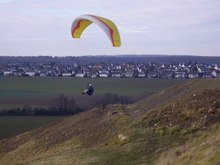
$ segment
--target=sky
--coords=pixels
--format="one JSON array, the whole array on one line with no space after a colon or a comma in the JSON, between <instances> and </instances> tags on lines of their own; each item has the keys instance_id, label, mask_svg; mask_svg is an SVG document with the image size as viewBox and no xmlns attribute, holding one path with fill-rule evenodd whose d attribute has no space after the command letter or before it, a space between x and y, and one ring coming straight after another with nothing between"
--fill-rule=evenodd
<instances>
[{"instance_id":1,"label":"sky","mask_svg":"<svg viewBox=\"0 0 220 165\"><path fill-rule=\"evenodd\" d=\"M220 0L125 0L113 0L109 1L103 0L13 0L0 0L0 56L37 56L41 55L52 56L66 56L99 55L148 54L176 55L220 56ZM84 14L93 14L107 18L114 22L120 33L122 43L121 47L112 47L111 42L99 26L95 24L91 24L83 33L80 39L71 38L71 25L75 18Z\"/></svg>"}]
</instances>

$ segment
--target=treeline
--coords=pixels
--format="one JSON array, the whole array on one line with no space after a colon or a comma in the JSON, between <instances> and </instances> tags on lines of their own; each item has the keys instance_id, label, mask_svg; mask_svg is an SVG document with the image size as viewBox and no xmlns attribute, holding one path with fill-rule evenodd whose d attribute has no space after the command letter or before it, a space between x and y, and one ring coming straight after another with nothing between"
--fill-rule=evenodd
<instances>
[{"instance_id":1,"label":"treeline","mask_svg":"<svg viewBox=\"0 0 220 165\"><path fill-rule=\"evenodd\" d=\"M103 106L111 104L130 104L134 103L134 102L149 96L153 94L155 92L145 92L144 94L137 99L137 97L134 101L131 97L127 96L120 96L116 94L110 93L106 93L100 96L92 97L90 97L90 100L84 108L82 108L78 105L73 97L69 98L63 94L59 95L59 96L52 99L49 104L48 108L38 107L33 108L28 105L26 105L22 108L14 108L6 110L0 110L0 115L17 116L26 116L24 115L31 116L67 116L74 115L92 108L97 107Z\"/></svg>"},{"instance_id":2,"label":"treeline","mask_svg":"<svg viewBox=\"0 0 220 165\"><path fill-rule=\"evenodd\" d=\"M25 63L34 64L43 64L41 63L48 64L54 63L59 64L73 64L74 62L83 64L87 64L103 62L109 62L107 63L115 62L119 63L126 62L124 63L131 62L136 62L134 63L140 62L149 63L147 62L168 63L177 62L182 63L186 63L190 61L193 63L197 62L199 63L220 64L220 57L210 56L199 56L179 55L137 55L133 54L135 55L126 55L106 56L68 56L62 57L42 56L0 56L0 64L21 64Z\"/></svg>"},{"instance_id":3,"label":"treeline","mask_svg":"<svg viewBox=\"0 0 220 165\"><path fill-rule=\"evenodd\" d=\"M61 95L57 97L52 99L49 104L48 108L37 107L33 109L33 108L28 105L26 105L22 108L15 108L7 110L2 110L0 111L0 115L11 115L22 116L26 115L45 116L63 116L74 115L78 113L83 111L76 103L74 99L75 98L68 98L68 97L61 94Z\"/></svg>"}]
</instances>

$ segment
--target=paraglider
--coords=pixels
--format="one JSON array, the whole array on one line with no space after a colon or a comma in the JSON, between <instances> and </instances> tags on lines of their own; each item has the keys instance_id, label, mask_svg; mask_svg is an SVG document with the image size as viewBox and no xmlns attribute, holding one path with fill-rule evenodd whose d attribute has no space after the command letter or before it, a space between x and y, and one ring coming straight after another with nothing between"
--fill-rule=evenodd
<instances>
[{"instance_id":1,"label":"paraglider","mask_svg":"<svg viewBox=\"0 0 220 165\"><path fill-rule=\"evenodd\" d=\"M110 20L106 18L94 15L86 14L85 15L81 15L76 18L72 23L71 28L71 34L73 38L80 38L82 34L87 27L93 23L97 25L103 30L111 42L113 47L120 47L121 45L121 40L119 32L117 26ZM92 84L88 84L86 89L82 92L82 94L86 94L90 96L93 94L94 90Z\"/></svg>"},{"instance_id":2,"label":"paraglider","mask_svg":"<svg viewBox=\"0 0 220 165\"><path fill-rule=\"evenodd\" d=\"M82 33L90 24L94 23L100 27L105 33L107 35L111 42L114 47L119 47L121 46L121 42L120 35L118 29L114 23L110 20L106 18L94 15L84 14L86 15L81 15L76 18L73 22L71 28L71 33L73 38L80 38Z\"/></svg>"},{"instance_id":3,"label":"paraglider","mask_svg":"<svg viewBox=\"0 0 220 165\"><path fill-rule=\"evenodd\" d=\"M87 83L87 89L85 89L82 93L82 94L86 94L90 96L93 94L94 90L93 86L92 85L92 84Z\"/></svg>"}]
</instances>

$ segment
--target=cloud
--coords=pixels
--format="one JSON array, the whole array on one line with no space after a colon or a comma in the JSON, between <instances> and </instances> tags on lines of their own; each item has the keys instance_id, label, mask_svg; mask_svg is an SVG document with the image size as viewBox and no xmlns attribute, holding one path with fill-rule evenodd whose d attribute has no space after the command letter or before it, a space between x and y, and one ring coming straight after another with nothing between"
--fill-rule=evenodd
<instances>
[{"instance_id":1,"label":"cloud","mask_svg":"<svg viewBox=\"0 0 220 165\"><path fill-rule=\"evenodd\" d=\"M17 0L0 0L0 3L9 3Z\"/></svg>"},{"instance_id":2,"label":"cloud","mask_svg":"<svg viewBox=\"0 0 220 165\"><path fill-rule=\"evenodd\" d=\"M147 33L148 32L148 28L146 27L132 26L128 27L130 26L126 27L118 27L119 31L122 33Z\"/></svg>"},{"instance_id":3,"label":"cloud","mask_svg":"<svg viewBox=\"0 0 220 165\"><path fill-rule=\"evenodd\" d=\"M61 1L55 0L40 0L36 1L32 0L0 0L0 44L5 46L1 50L1 54L9 54L13 55L20 54L32 54L36 55L45 52L51 55L64 52L71 54L74 50L71 48L72 40L70 33L70 27L72 22L78 15L85 14L96 14L110 19L118 26L123 42L121 48L117 49L123 54L123 52L127 54L132 53L152 53L157 54L163 52L167 54L172 53L183 54L180 52L193 52L199 54L208 55L209 50L213 54L220 54L220 49L216 46L220 44L219 28L220 26L220 12L219 8L220 4L220 0L186 0L182 1L170 0L139 0L135 1L131 0L123 0L119 1L113 0L109 1L97 0L82 0L78 1L66 0ZM89 31L98 35L98 29L86 29L86 35L90 35ZM26 50L27 45L32 45ZM70 45L68 49L66 45ZM98 54L99 49L96 50Z\"/></svg>"}]
</instances>

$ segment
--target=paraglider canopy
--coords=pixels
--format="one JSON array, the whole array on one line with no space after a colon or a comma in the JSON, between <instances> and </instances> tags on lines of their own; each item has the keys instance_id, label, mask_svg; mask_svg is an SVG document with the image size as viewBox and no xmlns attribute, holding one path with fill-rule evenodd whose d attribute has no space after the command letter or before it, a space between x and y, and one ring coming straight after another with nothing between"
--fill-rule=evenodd
<instances>
[{"instance_id":1,"label":"paraglider canopy","mask_svg":"<svg viewBox=\"0 0 220 165\"><path fill-rule=\"evenodd\" d=\"M73 38L80 38L81 35L86 28L87 27L91 24L94 23L100 27L105 33L107 35L111 42L114 47L119 47L121 46L121 42L120 35L118 29L114 23L110 20L106 18L94 15L93 15L85 14L87 15L82 15L77 17L73 22L71 28L71 33Z\"/></svg>"}]
</instances>

